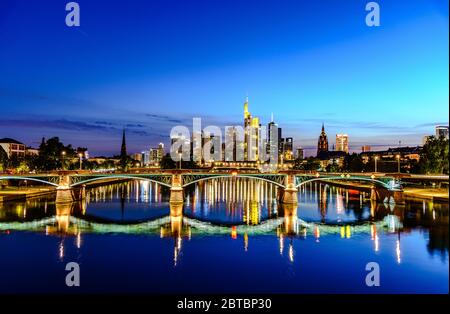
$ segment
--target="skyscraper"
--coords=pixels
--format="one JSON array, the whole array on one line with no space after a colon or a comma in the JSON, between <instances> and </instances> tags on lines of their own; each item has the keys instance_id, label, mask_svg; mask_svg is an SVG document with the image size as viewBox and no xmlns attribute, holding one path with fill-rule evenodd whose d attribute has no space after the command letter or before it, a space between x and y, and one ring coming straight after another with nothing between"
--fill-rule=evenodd
<instances>
[{"instance_id":1,"label":"skyscraper","mask_svg":"<svg viewBox=\"0 0 450 314\"><path fill-rule=\"evenodd\" d=\"M317 155L321 155L319 154L323 152L328 152L328 141L326 133L325 134L324 124L322 124L322 129L321 133L319 137L318 144Z\"/></svg>"},{"instance_id":2,"label":"skyscraper","mask_svg":"<svg viewBox=\"0 0 450 314\"><path fill-rule=\"evenodd\" d=\"M349 152L348 143L348 135L346 134L336 134L336 151L342 151L347 153Z\"/></svg>"},{"instance_id":3,"label":"skyscraper","mask_svg":"<svg viewBox=\"0 0 450 314\"><path fill-rule=\"evenodd\" d=\"M293 139L292 137L282 138L283 144L283 151L284 155L283 156L283 160L293 160L294 156L293 155Z\"/></svg>"},{"instance_id":4,"label":"skyscraper","mask_svg":"<svg viewBox=\"0 0 450 314\"><path fill-rule=\"evenodd\" d=\"M278 159L280 152L281 133L281 129L279 127L278 129L278 124L274 122L273 113L271 117L271 122L268 124L267 129L267 142L266 151L268 155L272 152L276 162L278 162Z\"/></svg>"},{"instance_id":5,"label":"skyscraper","mask_svg":"<svg viewBox=\"0 0 450 314\"><path fill-rule=\"evenodd\" d=\"M304 159L304 149L302 147L298 147L296 150L296 158L300 160Z\"/></svg>"},{"instance_id":6,"label":"skyscraper","mask_svg":"<svg viewBox=\"0 0 450 314\"><path fill-rule=\"evenodd\" d=\"M436 126L435 130L436 132L436 137L438 138L442 136L443 137L447 139L449 139L449 126L444 126L440 125L442 126Z\"/></svg>"},{"instance_id":7,"label":"skyscraper","mask_svg":"<svg viewBox=\"0 0 450 314\"><path fill-rule=\"evenodd\" d=\"M259 148L260 128L259 117L253 117L250 113L248 107L249 105L247 96L244 105L244 128L245 132L244 143L244 160L255 161L259 159Z\"/></svg>"}]
</instances>

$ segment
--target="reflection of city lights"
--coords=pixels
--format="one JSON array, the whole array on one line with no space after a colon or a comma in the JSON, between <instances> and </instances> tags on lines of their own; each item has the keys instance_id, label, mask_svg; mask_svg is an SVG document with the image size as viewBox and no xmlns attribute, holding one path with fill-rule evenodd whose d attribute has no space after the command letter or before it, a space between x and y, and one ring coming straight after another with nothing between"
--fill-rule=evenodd
<instances>
[{"instance_id":1,"label":"reflection of city lights","mask_svg":"<svg viewBox=\"0 0 450 314\"><path fill-rule=\"evenodd\" d=\"M318 241L319 237L320 239L320 230L318 226L316 225L314 229L314 235Z\"/></svg>"},{"instance_id":2,"label":"reflection of city lights","mask_svg":"<svg viewBox=\"0 0 450 314\"><path fill-rule=\"evenodd\" d=\"M248 236L246 232L244 235L244 250L247 251L248 249Z\"/></svg>"},{"instance_id":3,"label":"reflection of city lights","mask_svg":"<svg viewBox=\"0 0 450 314\"><path fill-rule=\"evenodd\" d=\"M236 239L237 237L237 231L236 226L232 226L231 235L232 239Z\"/></svg>"},{"instance_id":4,"label":"reflection of city lights","mask_svg":"<svg viewBox=\"0 0 450 314\"><path fill-rule=\"evenodd\" d=\"M81 246L81 232L78 232L76 241L76 245L79 250Z\"/></svg>"},{"instance_id":5,"label":"reflection of city lights","mask_svg":"<svg viewBox=\"0 0 450 314\"><path fill-rule=\"evenodd\" d=\"M436 214L434 209L432 213L433 220L437 219L436 218Z\"/></svg>"},{"instance_id":6,"label":"reflection of city lights","mask_svg":"<svg viewBox=\"0 0 450 314\"><path fill-rule=\"evenodd\" d=\"M294 262L294 249L292 243L290 243L289 246L289 258L290 262Z\"/></svg>"},{"instance_id":7,"label":"reflection of city lights","mask_svg":"<svg viewBox=\"0 0 450 314\"><path fill-rule=\"evenodd\" d=\"M174 266L177 266L178 255L178 251L176 247L174 249Z\"/></svg>"},{"instance_id":8,"label":"reflection of city lights","mask_svg":"<svg viewBox=\"0 0 450 314\"><path fill-rule=\"evenodd\" d=\"M284 238L283 234L280 234L279 240L280 254L281 255L283 254L284 248Z\"/></svg>"},{"instance_id":9,"label":"reflection of city lights","mask_svg":"<svg viewBox=\"0 0 450 314\"><path fill-rule=\"evenodd\" d=\"M346 228L346 238L350 238L351 236L351 229L349 225L347 225Z\"/></svg>"},{"instance_id":10,"label":"reflection of city lights","mask_svg":"<svg viewBox=\"0 0 450 314\"><path fill-rule=\"evenodd\" d=\"M339 190L336 194L336 208L337 214L341 214L344 210L343 198L341 194L339 194Z\"/></svg>"},{"instance_id":11,"label":"reflection of city lights","mask_svg":"<svg viewBox=\"0 0 450 314\"><path fill-rule=\"evenodd\" d=\"M59 258L62 259L64 258L64 245L63 241L61 241L59 247Z\"/></svg>"},{"instance_id":12,"label":"reflection of city lights","mask_svg":"<svg viewBox=\"0 0 450 314\"><path fill-rule=\"evenodd\" d=\"M395 232L395 220L393 215L390 215L389 224L389 228L391 232Z\"/></svg>"},{"instance_id":13,"label":"reflection of city lights","mask_svg":"<svg viewBox=\"0 0 450 314\"><path fill-rule=\"evenodd\" d=\"M340 234L341 238L344 238L345 236L345 227L343 226L341 226L340 230Z\"/></svg>"},{"instance_id":14,"label":"reflection of city lights","mask_svg":"<svg viewBox=\"0 0 450 314\"><path fill-rule=\"evenodd\" d=\"M375 240L374 238L375 248L375 252L378 252L379 250L379 239L377 234L375 234Z\"/></svg>"},{"instance_id":15,"label":"reflection of city lights","mask_svg":"<svg viewBox=\"0 0 450 314\"><path fill-rule=\"evenodd\" d=\"M401 251L400 246L400 242L399 238L396 242L396 247L397 263L399 263L400 265L401 259Z\"/></svg>"}]
</instances>

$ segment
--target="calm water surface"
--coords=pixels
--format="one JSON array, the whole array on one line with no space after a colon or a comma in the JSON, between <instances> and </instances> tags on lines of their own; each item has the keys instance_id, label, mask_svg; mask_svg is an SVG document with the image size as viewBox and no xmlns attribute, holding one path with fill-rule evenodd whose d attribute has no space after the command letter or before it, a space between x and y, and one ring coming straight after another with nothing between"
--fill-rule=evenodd
<instances>
[{"instance_id":1,"label":"calm water surface","mask_svg":"<svg viewBox=\"0 0 450 314\"><path fill-rule=\"evenodd\" d=\"M276 201L276 186L251 180L233 179L204 181L186 192L185 206L170 206L168 200L168 190L154 183L134 181L92 188L87 191L86 201L67 205L56 205L53 196L21 202L0 204L0 293L75 293L97 292L164 293L239 293L448 293L449 275L448 270L449 230L448 205L426 201L408 202L405 206L371 202L363 192L339 188L324 184L309 184L300 190L298 207L280 206ZM71 288L65 286L65 267L68 262L78 262L81 269L81 287ZM380 264L381 287L367 287L365 265L371 261Z\"/></svg>"}]
</instances>

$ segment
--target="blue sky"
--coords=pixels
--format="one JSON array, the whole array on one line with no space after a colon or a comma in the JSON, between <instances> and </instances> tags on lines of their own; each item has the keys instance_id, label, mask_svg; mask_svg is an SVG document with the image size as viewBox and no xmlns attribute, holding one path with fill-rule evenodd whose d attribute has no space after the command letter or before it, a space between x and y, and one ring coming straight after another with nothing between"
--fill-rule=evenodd
<instances>
[{"instance_id":1,"label":"blue sky","mask_svg":"<svg viewBox=\"0 0 450 314\"><path fill-rule=\"evenodd\" d=\"M65 26L65 0L1 0L0 5L0 137L12 137L36 147L42 137L58 136L65 142L88 147L92 155L119 153L122 127L127 128L129 153L147 149L162 141L167 143L171 127L181 124L191 126L193 117L202 117L204 125L236 125L242 123L243 102L247 93L250 99L250 111L267 124L272 112L284 135L294 137L294 145L306 147L308 155L314 153L322 121L333 145L336 133L349 133L350 147L357 151L364 143L377 147L420 144L424 135L433 134L435 124L448 124L449 107L448 72L448 0L377 0L381 8L381 27L371 29L365 25L365 0L323 0L311 1L289 0L147 0L110 1L78 0L81 10L81 25L78 29Z\"/></svg>"}]
</instances>

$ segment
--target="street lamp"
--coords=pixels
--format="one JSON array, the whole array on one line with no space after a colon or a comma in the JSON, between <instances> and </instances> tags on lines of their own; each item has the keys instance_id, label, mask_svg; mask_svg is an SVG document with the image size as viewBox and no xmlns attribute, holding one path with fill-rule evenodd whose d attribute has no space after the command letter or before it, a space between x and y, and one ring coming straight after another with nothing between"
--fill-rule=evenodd
<instances>
[{"instance_id":1,"label":"street lamp","mask_svg":"<svg viewBox=\"0 0 450 314\"><path fill-rule=\"evenodd\" d=\"M181 171L181 161L182 153L180 153L182 152L178 153L179 157L179 168Z\"/></svg>"},{"instance_id":2,"label":"street lamp","mask_svg":"<svg viewBox=\"0 0 450 314\"><path fill-rule=\"evenodd\" d=\"M400 154L399 154L397 155L396 156L398 163L398 173L402 172L400 170Z\"/></svg>"},{"instance_id":3,"label":"street lamp","mask_svg":"<svg viewBox=\"0 0 450 314\"><path fill-rule=\"evenodd\" d=\"M65 169L65 159L66 151L62 151L61 153L63 157L62 167L64 171Z\"/></svg>"},{"instance_id":4,"label":"street lamp","mask_svg":"<svg viewBox=\"0 0 450 314\"><path fill-rule=\"evenodd\" d=\"M377 161L379 157L377 156L374 157L375 163L375 167L374 171L376 174L377 170Z\"/></svg>"},{"instance_id":5,"label":"street lamp","mask_svg":"<svg viewBox=\"0 0 450 314\"><path fill-rule=\"evenodd\" d=\"M79 158L79 169L82 170L82 155L83 157L82 153L80 153L78 154Z\"/></svg>"}]
</instances>

